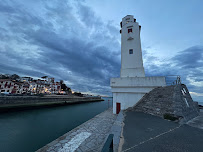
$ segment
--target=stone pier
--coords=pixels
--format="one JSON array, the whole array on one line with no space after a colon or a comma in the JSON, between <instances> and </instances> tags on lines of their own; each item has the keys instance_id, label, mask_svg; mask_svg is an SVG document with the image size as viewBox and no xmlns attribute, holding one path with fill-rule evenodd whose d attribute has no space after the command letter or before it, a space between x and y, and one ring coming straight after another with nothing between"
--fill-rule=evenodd
<instances>
[{"instance_id":1,"label":"stone pier","mask_svg":"<svg viewBox=\"0 0 203 152\"><path fill-rule=\"evenodd\" d=\"M110 133L114 133L116 138L118 138L116 143L118 144L119 142L121 128L121 124L122 120L119 115L118 120L117 119L117 115L112 114L112 108L109 109L91 119L65 134L52 142L46 145L37 151L38 152L46 152L44 151L51 152L74 152L72 151L81 152L96 152L101 151L107 138Z\"/></svg>"}]
</instances>

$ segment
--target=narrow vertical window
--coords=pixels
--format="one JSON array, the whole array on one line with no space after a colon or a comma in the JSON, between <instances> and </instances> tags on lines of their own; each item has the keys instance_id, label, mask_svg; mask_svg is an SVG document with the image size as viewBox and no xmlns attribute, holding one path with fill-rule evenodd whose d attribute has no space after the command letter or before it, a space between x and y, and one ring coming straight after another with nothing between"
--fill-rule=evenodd
<instances>
[{"instance_id":1,"label":"narrow vertical window","mask_svg":"<svg viewBox=\"0 0 203 152\"><path fill-rule=\"evenodd\" d=\"M133 54L133 49L129 49L129 54Z\"/></svg>"},{"instance_id":2,"label":"narrow vertical window","mask_svg":"<svg viewBox=\"0 0 203 152\"><path fill-rule=\"evenodd\" d=\"M132 28L130 28L129 30L128 28L128 33L132 32Z\"/></svg>"}]
</instances>

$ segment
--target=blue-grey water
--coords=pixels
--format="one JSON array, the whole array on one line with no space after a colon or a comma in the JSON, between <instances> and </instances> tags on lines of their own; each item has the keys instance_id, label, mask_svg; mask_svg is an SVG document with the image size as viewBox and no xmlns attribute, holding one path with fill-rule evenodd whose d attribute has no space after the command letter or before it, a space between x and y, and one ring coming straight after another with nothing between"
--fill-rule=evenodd
<instances>
[{"instance_id":1,"label":"blue-grey water","mask_svg":"<svg viewBox=\"0 0 203 152\"><path fill-rule=\"evenodd\" d=\"M104 97L105 101L99 102L79 104L57 107L45 108L41 109L37 109L22 111L7 113L0 113L0 152L33 152L62 135L95 116L96 115L104 111L108 108L108 100L112 98L105 98ZM112 106L112 102L110 102L109 106Z\"/></svg>"},{"instance_id":2,"label":"blue-grey water","mask_svg":"<svg viewBox=\"0 0 203 152\"><path fill-rule=\"evenodd\" d=\"M203 102L198 102L198 104L203 106Z\"/></svg>"}]
</instances>

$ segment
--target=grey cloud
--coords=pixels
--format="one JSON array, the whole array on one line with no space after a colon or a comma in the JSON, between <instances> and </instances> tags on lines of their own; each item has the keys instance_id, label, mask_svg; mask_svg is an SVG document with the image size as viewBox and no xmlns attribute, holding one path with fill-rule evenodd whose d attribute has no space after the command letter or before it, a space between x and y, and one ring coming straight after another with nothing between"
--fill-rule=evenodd
<instances>
[{"instance_id":1,"label":"grey cloud","mask_svg":"<svg viewBox=\"0 0 203 152\"><path fill-rule=\"evenodd\" d=\"M45 73L38 71L32 70L34 69L29 69L14 67L10 65L6 64L4 64L0 63L1 71L1 73L13 74L13 71L18 74L25 75L29 76L30 75L34 77L39 77L43 75L45 75Z\"/></svg>"},{"instance_id":2,"label":"grey cloud","mask_svg":"<svg viewBox=\"0 0 203 152\"><path fill-rule=\"evenodd\" d=\"M196 85L187 79L189 78L193 81L195 82L199 82L199 83L203 82L203 69L202 71L203 65L202 67L203 59L203 47L201 46L193 46L180 52L172 58L168 60L161 60L148 53L145 49L143 55L145 62L145 70L147 75L150 76L162 76L177 75L181 76L182 83L186 84L188 87L190 91L195 92L202 93L203 87L203 86ZM176 77L166 77L166 79L169 83L173 81ZM201 97L195 97L195 100L201 100ZM157 62L157 61L162 64L153 64Z\"/></svg>"},{"instance_id":3,"label":"grey cloud","mask_svg":"<svg viewBox=\"0 0 203 152\"><path fill-rule=\"evenodd\" d=\"M182 51L177 55L173 58L172 59L175 63L183 68L187 68L188 69L202 67L203 59L203 47L201 46L194 46Z\"/></svg>"},{"instance_id":4,"label":"grey cloud","mask_svg":"<svg viewBox=\"0 0 203 152\"><path fill-rule=\"evenodd\" d=\"M91 91L100 93L105 92L104 88L109 90L109 78L116 75L119 75L119 69L114 67L120 67L120 61L115 58L115 52L111 52L110 48L98 44L101 42L85 39L88 35L89 27L93 25L98 28L103 26L95 16L93 12L87 7L82 4L77 4L81 6L77 11L85 13L90 20L88 21L81 17L83 22L88 25L87 29L81 29L87 32L84 38L79 37L78 34L81 35L81 33L75 34L75 26L71 27L66 25L77 23L75 25L79 27L78 20L71 14L65 16L68 17L72 17L71 21L63 21L62 18L64 17L63 12L67 13L66 9L73 7L69 6L59 6L50 7L46 6L45 16L38 16L23 9L13 11L13 15L7 25L7 30L11 31L15 36L7 34L10 40L18 40L18 45L22 44L22 47L30 44L30 50L26 48L19 51L18 48L14 48L10 44L8 48L6 41L3 52L7 52L0 59L6 59L6 57L14 61L14 64L10 66L2 65L1 72L7 72L24 74L34 76L48 75L71 82L73 89L78 89L81 91ZM104 34L100 36L99 33L97 34L98 39L104 39L99 37L110 37ZM33 57L32 55L36 50L40 52L37 53L38 57ZM29 71L22 66L30 67ZM27 53L26 57L20 53ZM48 20L44 20L47 16ZM54 13L58 12L57 15ZM71 11L67 12L71 13Z\"/></svg>"},{"instance_id":5,"label":"grey cloud","mask_svg":"<svg viewBox=\"0 0 203 152\"><path fill-rule=\"evenodd\" d=\"M86 6L82 3L79 3L77 4L78 8L78 13L82 22L85 23L86 26L92 28L94 26L98 27L102 27L103 23L102 22L100 18L99 20L99 18L95 16L94 12L92 11L90 7Z\"/></svg>"},{"instance_id":6,"label":"grey cloud","mask_svg":"<svg viewBox=\"0 0 203 152\"><path fill-rule=\"evenodd\" d=\"M0 12L5 13L9 13L9 14L17 12L15 11L16 10L7 3L10 1L5 0L1 0L0 2L1 2L0 8Z\"/></svg>"},{"instance_id":7,"label":"grey cloud","mask_svg":"<svg viewBox=\"0 0 203 152\"><path fill-rule=\"evenodd\" d=\"M9 14L9 21L4 18L1 20L5 25L0 28L0 39L2 40L0 49L1 53L0 60L0 72L5 73L15 73L23 75L28 75L38 77L45 75L51 76L57 79L62 79L70 83L69 85L75 90L98 93L101 94L110 94L109 79L112 77L118 77L120 72L120 45L118 41L120 38L118 29L110 22L107 25L102 22L100 18L96 17L93 11L82 3L77 1L73 4L66 1L67 3L57 2L52 5L48 5L49 1L43 1L43 10L37 14L31 12L23 7L15 7L10 3L0 4L0 11L4 12L7 11L6 16ZM181 52L171 59L163 61L147 52L147 50L143 50L144 64L147 77L150 76L181 75L183 80L186 84L190 82L186 79L189 74L195 81L202 81L203 73L198 67L202 67L202 47L195 46ZM197 89L189 83L190 90L200 91L201 87ZM10 65L7 60L12 61ZM92 29L97 29L92 33ZM77 11L77 15L73 13ZM159 64L155 63L159 60ZM13 41L18 43L16 45Z\"/></svg>"}]
</instances>

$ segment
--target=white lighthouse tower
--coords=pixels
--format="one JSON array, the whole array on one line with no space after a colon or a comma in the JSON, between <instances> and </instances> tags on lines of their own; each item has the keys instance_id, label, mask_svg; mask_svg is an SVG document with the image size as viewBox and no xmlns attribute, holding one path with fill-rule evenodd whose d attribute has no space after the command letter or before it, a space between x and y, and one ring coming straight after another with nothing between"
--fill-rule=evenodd
<instances>
[{"instance_id":1,"label":"white lighthouse tower","mask_svg":"<svg viewBox=\"0 0 203 152\"><path fill-rule=\"evenodd\" d=\"M113 113L119 113L120 110L124 110L135 105L143 96L154 88L160 86L166 86L165 77L145 77L145 74L143 64L141 46L140 35L141 27L136 20L132 15L127 15L127 16L123 18L121 24L120 22L121 28L120 32L121 34L121 69L120 78L112 78L110 84L112 89L113 97Z\"/></svg>"},{"instance_id":2,"label":"white lighthouse tower","mask_svg":"<svg viewBox=\"0 0 203 152\"><path fill-rule=\"evenodd\" d=\"M145 77L144 69L143 65L142 56L141 46L140 37L140 33L141 27L136 21L132 15L127 15L127 16L123 18L121 24L121 28L122 28L120 32L121 32L121 77Z\"/></svg>"}]
</instances>

